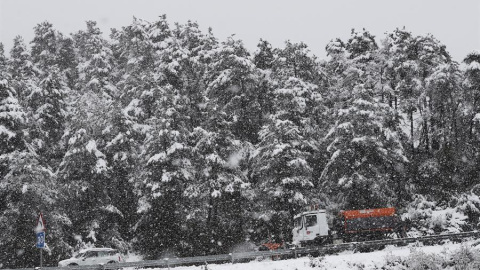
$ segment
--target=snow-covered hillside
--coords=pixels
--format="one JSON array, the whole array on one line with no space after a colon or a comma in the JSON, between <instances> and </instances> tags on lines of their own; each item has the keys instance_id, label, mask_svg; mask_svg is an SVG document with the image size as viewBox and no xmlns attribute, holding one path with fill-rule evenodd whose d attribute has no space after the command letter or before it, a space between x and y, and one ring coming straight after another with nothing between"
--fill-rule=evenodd
<instances>
[{"instance_id":1,"label":"snow-covered hillside","mask_svg":"<svg viewBox=\"0 0 480 270\"><path fill-rule=\"evenodd\" d=\"M471 241L462 243L447 243L443 245L429 246L423 246L418 244L414 244L403 247L388 246L384 250L367 253L355 253L352 251L346 251L338 254L315 258L305 257L294 259L273 261L269 259L247 263L229 264L212 264L205 266L176 267L175 270L241 270L245 269L254 270L300 270L323 269L332 269L341 270L360 269L364 270L371 269L405 270L409 269L479 269L480 263L480 248L476 245L480 242Z\"/></svg>"}]
</instances>

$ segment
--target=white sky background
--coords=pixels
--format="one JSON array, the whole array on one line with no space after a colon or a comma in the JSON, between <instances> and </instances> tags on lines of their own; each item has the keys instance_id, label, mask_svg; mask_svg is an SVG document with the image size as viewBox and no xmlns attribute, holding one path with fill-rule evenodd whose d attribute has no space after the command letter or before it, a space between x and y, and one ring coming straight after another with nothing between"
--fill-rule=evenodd
<instances>
[{"instance_id":1,"label":"white sky background","mask_svg":"<svg viewBox=\"0 0 480 270\"><path fill-rule=\"evenodd\" d=\"M202 30L212 27L216 37L221 41L234 33L237 39L241 39L251 52L255 51L260 38L267 40L275 47L283 47L285 40L305 42L313 53L321 58L325 58L325 46L331 39L339 37L344 41L348 40L352 28L360 29L365 28L375 35L379 44L385 33L404 26L415 35L431 33L443 43L456 61L461 61L469 52L480 49L480 0L330 0L146 0L0 0L0 40L5 46L8 56L16 35L21 35L28 44L33 38L33 26L46 20L52 23L56 29L67 35L86 28L85 21L90 20L96 21L106 37L110 34L110 28L119 28L131 24L133 16L149 21L154 21L160 14L165 14L172 27L174 22L184 23L190 20L198 22Z\"/></svg>"}]
</instances>

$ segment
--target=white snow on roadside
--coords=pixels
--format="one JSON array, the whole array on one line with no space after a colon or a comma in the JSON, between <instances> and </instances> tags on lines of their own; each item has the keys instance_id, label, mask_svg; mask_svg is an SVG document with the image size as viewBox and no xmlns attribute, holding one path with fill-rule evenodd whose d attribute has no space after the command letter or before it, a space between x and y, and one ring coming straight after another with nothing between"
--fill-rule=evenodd
<instances>
[{"instance_id":1,"label":"white snow on roadside","mask_svg":"<svg viewBox=\"0 0 480 270\"><path fill-rule=\"evenodd\" d=\"M208 264L206 269L204 265L200 266L178 266L173 269L180 270L202 270L207 269L212 270L242 270L246 269L251 270L301 270L324 269L347 270L360 268L366 270L385 265L386 259L393 256L400 257L407 257L413 252L420 251L426 254L434 254L442 256L457 250L461 247L462 243L447 243L443 245L431 246L423 246L420 244L411 244L404 247L388 246L383 250L366 253L362 253L350 251L345 251L341 253L333 255L327 255L322 259L316 258L302 257L297 259L281 260L277 260L273 261L269 258L262 261L254 261L247 263L223 264ZM316 265L311 265L313 261ZM470 243L466 242L464 245Z\"/></svg>"}]
</instances>

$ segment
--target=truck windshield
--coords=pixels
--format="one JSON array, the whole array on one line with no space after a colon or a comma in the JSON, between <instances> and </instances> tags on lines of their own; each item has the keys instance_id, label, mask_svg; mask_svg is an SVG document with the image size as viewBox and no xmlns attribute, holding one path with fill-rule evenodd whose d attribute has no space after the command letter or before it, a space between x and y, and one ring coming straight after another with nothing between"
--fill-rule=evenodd
<instances>
[{"instance_id":1,"label":"truck windshield","mask_svg":"<svg viewBox=\"0 0 480 270\"><path fill-rule=\"evenodd\" d=\"M295 228L299 228L302 227L302 217L298 217L294 219L294 226Z\"/></svg>"},{"instance_id":2,"label":"truck windshield","mask_svg":"<svg viewBox=\"0 0 480 270\"><path fill-rule=\"evenodd\" d=\"M316 225L317 223L317 216L315 215L309 215L311 216L306 216L306 227L311 227Z\"/></svg>"}]
</instances>

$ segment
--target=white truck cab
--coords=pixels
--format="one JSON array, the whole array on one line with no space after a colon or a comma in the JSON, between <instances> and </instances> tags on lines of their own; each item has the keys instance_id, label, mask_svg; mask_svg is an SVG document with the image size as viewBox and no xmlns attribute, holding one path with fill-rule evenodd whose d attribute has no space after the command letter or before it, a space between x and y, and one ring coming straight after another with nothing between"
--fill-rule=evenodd
<instances>
[{"instance_id":1,"label":"white truck cab","mask_svg":"<svg viewBox=\"0 0 480 270\"><path fill-rule=\"evenodd\" d=\"M315 210L303 212L295 216L294 217L294 227L292 231L293 237L293 244L297 246L303 246L311 244L321 244L325 242L329 237L329 230L327 220L326 210L321 209L319 210Z\"/></svg>"}]
</instances>

